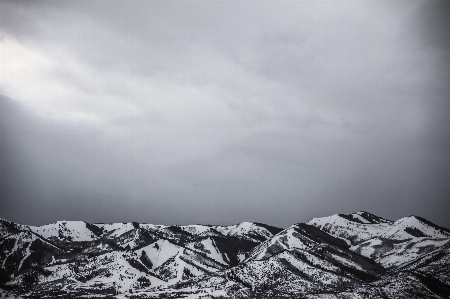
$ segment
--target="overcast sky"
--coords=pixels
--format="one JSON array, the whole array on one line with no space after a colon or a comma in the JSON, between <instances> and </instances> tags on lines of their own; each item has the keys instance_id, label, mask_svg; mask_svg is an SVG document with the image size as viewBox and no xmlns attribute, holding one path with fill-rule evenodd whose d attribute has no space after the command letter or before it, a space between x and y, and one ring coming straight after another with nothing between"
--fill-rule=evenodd
<instances>
[{"instance_id":1,"label":"overcast sky","mask_svg":"<svg viewBox=\"0 0 450 299\"><path fill-rule=\"evenodd\" d=\"M283 227L317 217L364 210L392 220L411 215L418 215L450 228L450 82L449 1L0 1L0 217L23 224L40 225L61 220L82 220L90 222L143 222L159 224L232 224L244 221L255 221Z\"/></svg>"}]
</instances>

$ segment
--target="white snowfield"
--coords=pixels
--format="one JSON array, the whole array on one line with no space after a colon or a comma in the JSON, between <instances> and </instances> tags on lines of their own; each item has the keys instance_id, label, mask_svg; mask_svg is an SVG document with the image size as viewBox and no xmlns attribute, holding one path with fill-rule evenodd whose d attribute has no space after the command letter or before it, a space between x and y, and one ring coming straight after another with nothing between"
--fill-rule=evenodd
<instances>
[{"instance_id":1,"label":"white snowfield","mask_svg":"<svg viewBox=\"0 0 450 299\"><path fill-rule=\"evenodd\" d=\"M229 261L226 256L226 253L225 255L220 252L220 251L217 247L214 240L210 238L205 238L207 239L203 239L199 242L192 242L187 244L186 246L194 251L197 251L203 254L219 263L223 264L224 265L228 265Z\"/></svg>"},{"instance_id":2,"label":"white snowfield","mask_svg":"<svg viewBox=\"0 0 450 299\"><path fill-rule=\"evenodd\" d=\"M241 222L243 223L227 226L198 225L180 226L180 229L195 235L204 236L212 236L216 235L231 236L236 236L252 240L255 238L251 235L262 236L268 238L272 236L273 234L263 227L257 224L249 222Z\"/></svg>"},{"instance_id":3,"label":"white snowfield","mask_svg":"<svg viewBox=\"0 0 450 299\"><path fill-rule=\"evenodd\" d=\"M300 250L304 250L309 247L301 240L296 237L294 237L296 225L293 225L276 235L272 238L262 243L253 250L249 255L246 261L251 260L262 260L271 256L273 254L267 252L273 250L279 251L299 249Z\"/></svg>"},{"instance_id":4,"label":"white snowfield","mask_svg":"<svg viewBox=\"0 0 450 299\"><path fill-rule=\"evenodd\" d=\"M312 225L334 236L349 241L354 245L362 241L378 236L382 234L391 227L392 222L387 220L381 221L371 221L361 216L364 212L359 212L354 214L350 214L353 219L361 221L362 223L347 219L337 214L328 217L318 218L314 218L306 223Z\"/></svg>"},{"instance_id":5,"label":"white snowfield","mask_svg":"<svg viewBox=\"0 0 450 299\"><path fill-rule=\"evenodd\" d=\"M59 238L65 239L69 238L73 241L92 241L98 237L90 230L86 227L86 223L82 221L58 221L57 223L51 224L46 225L38 227L34 226L30 226L29 229L45 238L51 239L52 238Z\"/></svg>"},{"instance_id":6,"label":"white snowfield","mask_svg":"<svg viewBox=\"0 0 450 299\"><path fill-rule=\"evenodd\" d=\"M125 233L130 231L134 229L134 227L132 223L114 223L110 224L94 224L98 227L104 230L106 235L110 238L118 237Z\"/></svg>"},{"instance_id":7,"label":"white snowfield","mask_svg":"<svg viewBox=\"0 0 450 299\"><path fill-rule=\"evenodd\" d=\"M136 251L137 254L140 255L145 252L147 257L149 258L152 263L154 268L156 268L160 266L166 262L171 258L175 258L179 254L182 252L183 248L175 245L166 240L158 240L158 241L141 249Z\"/></svg>"},{"instance_id":8,"label":"white snowfield","mask_svg":"<svg viewBox=\"0 0 450 299\"><path fill-rule=\"evenodd\" d=\"M404 217L394 222L383 219L369 222L366 218L360 217L364 212L342 216L340 215L334 215L327 217L313 219L307 223L313 225L330 234L336 237L346 239L351 239L353 245L349 249L371 259L387 268L397 267L411 262L417 259L426 253L432 252L439 249L449 243L450 233L433 225L429 224L415 216ZM358 223L346 218L354 218L365 223Z\"/></svg>"},{"instance_id":9,"label":"white snowfield","mask_svg":"<svg viewBox=\"0 0 450 299\"><path fill-rule=\"evenodd\" d=\"M401 218L393 223L388 230L387 230L379 237L401 240L409 239L416 236L418 236L413 233L415 232L421 236L419 237L444 238L449 238L450 234L442 230L437 229L423 222L413 215L409 217ZM410 232L408 232L408 227L409 229Z\"/></svg>"}]
</instances>

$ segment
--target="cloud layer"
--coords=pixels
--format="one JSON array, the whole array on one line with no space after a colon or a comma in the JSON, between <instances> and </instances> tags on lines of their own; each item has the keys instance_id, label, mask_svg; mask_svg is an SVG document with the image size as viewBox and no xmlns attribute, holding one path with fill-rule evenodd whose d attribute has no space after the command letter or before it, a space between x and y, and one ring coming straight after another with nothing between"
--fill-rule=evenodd
<instances>
[{"instance_id":1,"label":"cloud layer","mask_svg":"<svg viewBox=\"0 0 450 299\"><path fill-rule=\"evenodd\" d=\"M348 1L344 3L309 1L179 1L38 2L0 2L1 58L0 97L0 167L1 217L26 224L42 224L64 219L97 222L137 221L164 224L210 223L227 224L245 221L258 221L284 227L317 216L365 210L393 219L416 213L449 228L450 164L449 44L444 37L450 26L445 14L450 5L439 1L410 2Z\"/></svg>"}]
</instances>

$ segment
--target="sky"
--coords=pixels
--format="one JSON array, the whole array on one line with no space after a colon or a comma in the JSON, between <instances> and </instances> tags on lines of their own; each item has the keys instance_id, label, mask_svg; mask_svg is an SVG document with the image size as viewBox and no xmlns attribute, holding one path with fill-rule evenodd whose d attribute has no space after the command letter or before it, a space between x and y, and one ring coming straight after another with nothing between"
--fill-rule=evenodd
<instances>
[{"instance_id":1,"label":"sky","mask_svg":"<svg viewBox=\"0 0 450 299\"><path fill-rule=\"evenodd\" d=\"M393 220L412 215L421 216L441 226L450 227L450 9L449 1L233 1L0 1L0 217L17 223L39 225L65 220L111 223L132 221L167 225L206 224L228 225L245 221L259 222L281 227L332 214L365 211Z\"/></svg>"}]
</instances>

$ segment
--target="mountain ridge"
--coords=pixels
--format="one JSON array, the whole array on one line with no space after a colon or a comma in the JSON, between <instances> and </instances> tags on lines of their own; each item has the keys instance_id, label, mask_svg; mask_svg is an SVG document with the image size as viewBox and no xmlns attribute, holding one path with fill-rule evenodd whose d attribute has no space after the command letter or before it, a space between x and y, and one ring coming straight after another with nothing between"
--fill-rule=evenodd
<instances>
[{"instance_id":1,"label":"mountain ridge","mask_svg":"<svg viewBox=\"0 0 450 299\"><path fill-rule=\"evenodd\" d=\"M350 297L371 298L396 298L400 296L414 298L447 298L442 296L450 289L450 230L418 216L411 216L392 221L364 211L354 213L315 218L307 222L294 224L284 229L260 223L244 222L228 226L214 225L175 225L169 226L135 222L117 223L90 223L83 221L61 221L41 226L26 226L0 218L0 295L24 298L57 297L96 298L255 298L268 297L311 298L333 298Z\"/></svg>"}]
</instances>

